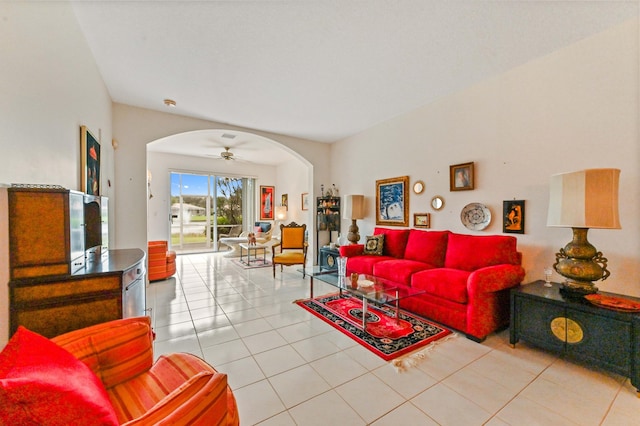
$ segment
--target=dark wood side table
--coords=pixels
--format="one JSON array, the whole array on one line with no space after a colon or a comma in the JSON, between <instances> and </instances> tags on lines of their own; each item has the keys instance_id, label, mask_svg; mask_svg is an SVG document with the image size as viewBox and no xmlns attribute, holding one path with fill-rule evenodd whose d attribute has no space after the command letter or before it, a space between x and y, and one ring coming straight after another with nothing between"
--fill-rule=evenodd
<instances>
[{"instance_id":1,"label":"dark wood side table","mask_svg":"<svg viewBox=\"0 0 640 426\"><path fill-rule=\"evenodd\" d=\"M583 298L566 297L560 290L560 284L552 283L551 287L544 287L544 281L540 280L511 290L510 342L513 347L521 339L540 347L608 370L629 377L633 386L640 392L640 314L616 311L594 306ZM630 296L601 292L603 295L618 296L636 301L640 300Z\"/></svg>"},{"instance_id":2,"label":"dark wood side table","mask_svg":"<svg viewBox=\"0 0 640 426\"><path fill-rule=\"evenodd\" d=\"M331 248L327 246L320 248L319 257L319 265L322 270L337 270L337 263L336 259L340 256L338 248Z\"/></svg>"}]
</instances>

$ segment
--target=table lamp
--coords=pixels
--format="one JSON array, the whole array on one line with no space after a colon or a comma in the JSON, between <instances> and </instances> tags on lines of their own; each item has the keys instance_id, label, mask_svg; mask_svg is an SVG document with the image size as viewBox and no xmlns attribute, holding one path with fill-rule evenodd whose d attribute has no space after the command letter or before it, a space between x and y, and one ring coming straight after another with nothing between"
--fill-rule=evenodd
<instances>
[{"instance_id":1,"label":"table lamp","mask_svg":"<svg viewBox=\"0 0 640 426\"><path fill-rule=\"evenodd\" d=\"M556 254L556 261L553 266L556 271L567 279L563 285L564 290L571 293L581 295L597 293L598 289L592 281L605 280L610 274L607 268L607 259L587 239L588 228L613 229L620 229L618 206L619 169L588 169L574 172L558 174L551 177L550 196L547 225L553 227L570 227L573 231L573 240Z\"/></svg>"},{"instance_id":2,"label":"table lamp","mask_svg":"<svg viewBox=\"0 0 640 426\"><path fill-rule=\"evenodd\" d=\"M344 217L353 221L349 228L347 238L351 244L357 244L360 238L359 231L356 220L364 218L364 195L346 195L344 202Z\"/></svg>"}]
</instances>

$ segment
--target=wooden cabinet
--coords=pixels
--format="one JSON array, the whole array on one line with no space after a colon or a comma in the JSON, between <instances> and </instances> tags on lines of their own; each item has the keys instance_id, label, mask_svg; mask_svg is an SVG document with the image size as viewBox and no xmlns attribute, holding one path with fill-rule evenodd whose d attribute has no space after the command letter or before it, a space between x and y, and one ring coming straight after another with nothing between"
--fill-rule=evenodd
<instances>
[{"instance_id":1,"label":"wooden cabinet","mask_svg":"<svg viewBox=\"0 0 640 426\"><path fill-rule=\"evenodd\" d=\"M340 256L338 248L322 247L320 250L320 256L319 265L322 270L337 270L337 263L336 259Z\"/></svg>"},{"instance_id":2,"label":"wooden cabinet","mask_svg":"<svg viewBox=\"0 0 640 426\"><path fill-rule=\"evenodd\" d=\"M69 191L64 189L8 188L10 275L12 279L49 275L66 274L71 273L71 221ZM74 250L83 240L83 237L74 242ZM78 218L74 217L74 225L78 225Z\"/></svg>"},{"instance_id":3,"label":"wooden cabinet","mask_svg":"<svg viewBox=\"0 0 640 426\"><path fill-rule=\"evenodd\" d=\"M510 344L515 345L521 339L538 346L606 369L631 378L631 382L636 388L640 388L640 314L615 311L594 306L583 298L565 298L561 292L559 284L553 283L551 287L545 287L543 280L511 290ZM636 301L640 300L629 296L621 296ZM609 295L617 295L602 292Z\"/></svg>"},{"instance_id":4,"label":"wooden cabinet","mask_svg":"<svg viewBox=\"0 0 640 426\"><path fill-rule=\"evenodd\" d=\"M10 334L14 333L20 324L33 331L48 337L53 337L63 333L107 321L120 318L145 315L145 288L146 284L145 253L139 249L110 250L99 262L89 263L87 267L73 274L20 279L9 282L10 305Z\"/></svg>"},{"instance_id":5,"label":"wooden cabinet","mask_svg":"<svg viewBox=\"0 0 640 426\"><path fill-rule=\"evenodd\" d=\"M60 188L12 187L4 190L6 194L9 228L9 331L12 335L20 324L47 337L51 337L80 328L119 318L144 315L146 282L145 253L139 249L107 250L104 235L108 233L108 220L99 202L107 200Z\"/></svg>"}]
</instances>

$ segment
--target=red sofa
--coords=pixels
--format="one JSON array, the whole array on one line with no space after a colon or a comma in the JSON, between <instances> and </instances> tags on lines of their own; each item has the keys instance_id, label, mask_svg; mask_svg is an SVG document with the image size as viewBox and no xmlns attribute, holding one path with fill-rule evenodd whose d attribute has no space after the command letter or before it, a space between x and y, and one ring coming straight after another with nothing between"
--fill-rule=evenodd
<instances>
[{"instance_id":1,"label":"red sofa","mask_svg":"<svg viewBox=\"0 0 640 426\"><path fill-rule=\"evenodd\" d=\"M482 342L489 333L509 324L509 289L519 285L524 278L525 272L521 265L521 253L517 251L516 237L499 235L483 236L458 234L448 231L428 231L413 229L399 229L375 228L374 235L384 234L383 251L381 255L364 253L364 244L340 246L340 254L347 257L347 273L367 274L387 279L402 285L426 291L426 293L401 300L400 304L402 308L441 323L465 333L471 339Z\"/></svg>"}]
</instances>

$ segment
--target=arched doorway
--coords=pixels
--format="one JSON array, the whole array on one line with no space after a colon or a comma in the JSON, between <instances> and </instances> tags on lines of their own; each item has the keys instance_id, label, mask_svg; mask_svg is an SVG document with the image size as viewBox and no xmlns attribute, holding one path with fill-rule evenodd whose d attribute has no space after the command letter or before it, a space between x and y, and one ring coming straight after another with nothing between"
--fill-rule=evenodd
<instances>
[{"instance_id":1,"label":"arched doorway","mask_svg":"<svg viewBox=\"0 0 640 426\"><path fill-rule=\"evenodd\" d=\"M219 248L217 243L221 234L230 232L234 226L240 224L243 230L250 230L255 222L260 220L257 207L257 192L261 186L274 186L277 203L285 196L289 199L287 222L294 221L307 224L313 230L313 217L310 211L304 211L301 201L295 202L302 194L311 192L313 175L311 164L292 150L272 139L246 132L217 129L209 129L182 133L165 137L149 143L147 147L147 170L151 180L148 184L147 217L147 240L162 239L171 240L173 250L204 251L214 251ZM233 153L233 159L224 159L226 151ZM199 182L199 192L192 189ZM227 183L224 193L218 191ZM224 204L234 202L234 206Z\"/></svg>"}]
</instances>

